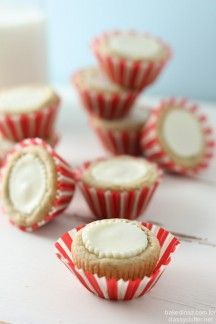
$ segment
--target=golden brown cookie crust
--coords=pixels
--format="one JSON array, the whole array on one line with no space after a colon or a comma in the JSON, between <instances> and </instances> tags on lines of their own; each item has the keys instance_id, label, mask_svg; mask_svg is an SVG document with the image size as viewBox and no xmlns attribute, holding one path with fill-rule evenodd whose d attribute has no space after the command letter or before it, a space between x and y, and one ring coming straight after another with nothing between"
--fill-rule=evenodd
<instances>
[{"instance_id":1,"label":"golden brown cookie crust","mask_svg":"<svg viewBox=\"0 0 216 324\"><path fill-rule=\"evenodd\" d=\"M8 112L7 106L6 108L1 108L0 113L1 114L13 115L17 115L23 113L29 113L39 111L43 109L53 105L54 106L58 104L60 100L60 99L56 92L51 88L47 86L27 85L23 86L10 88L5 88L0 91L0 101L1 99L1 94L5 94L3 93L8 92L18 89L16 90L22 89L26 90L26 91L34 89L41 89L41 91L47 91L48 95L46 99L42 101L41 100L41 104L32 106L28 110L23 108L21 105L20 108L15 108L13 112L11 108Z\"/></svg>"},{"instance_id":2,"label":"golden brown cookie crust","mask_svg":"<svg viewBox=\"0 0 216 324\"><path fill-rule=\"evenodd\" d=\"M44 148L36 146L28 146L10 156L7 162L7 167L5 167L2 182L2 192L1 197L4 210L7 215L15 224L23 226L30 226L37 222L42 221L49 212L52 207L56 194L56 187L57 179L56 166L54 160ZM46 193L43 198L38 207L30 214L25 214L20 212L16 210L10 200L9 189L9 181L11 172L14 165L18 159L25 155L30 153L34 154L44 165L46 172Z\"/></svg>"},{"instance_id":3,"label":"golden brown cookie crust","mask_svg":"<svg viewBox=\"0 0 216 324\"><path fill-rule=\"evenodd\" d=\"M177 155L167 144L163 136L163 124L166 117L169 112L173 110L180 110L183 108L176 106L171 106L173 107L168 107L160 112L156 127L158 135L159 135L159 141L164 151L168 153L172 160L178 165L185 167L194 167L200 163L203 159L205 149L205 145L204 136L203 137L203 145L202 149L199 154L187 158ZM202 132L201 125L200 127L200 132Z\"/></svg>"},{"instance_id":4,"label":"golden brown cookie crust","mask_svg":"<svg viewBox=\"0 0 216 324\"><path fill-rule=\"evenodd\" d=\"M142 252L139 255L122 259L123 258L100 258L95 254L88 251L85 246L82 239L82 229L79 231L77 233L72 244L72 254L75 265L85 271L93 274L97 274L99 277L114 278L118 280L120 279L127 280L133 280L137 278L141 279L145 276L150 276L152 273L158 261L160 253L160 245L156 237L152 233L152 232L139 223L136 222L139 227L146 233L148 241L148 245L146 249Z\"/></svg>"},{"instance_id":5,"label":"golden brown cookie crust","mask_svg":"<svg viewBox=\"0 0 216 324\"><path fill-rule=\"evenodd\" d=\"M109 158L110 160L114 159L123 160L139 160L143 162L143 164L149 166L149 168L147 174L139 179L126 185L116 185L118 184L113 185L109 185L106 183L98 183L92 175L92 170L97 164L101 162L102 161L95 161L91 163L87 169L83 172L81 180L86 184L91 187L99 188L107 190L116 191L128 191L142 188L143 186L150 187L151 187L153 183L157 180L159 175L158 170L155 165L147 161L143 158L136 158L125 155L121 155L123 156L117 156L113 158Z\"/></svg>"}]
</instances>

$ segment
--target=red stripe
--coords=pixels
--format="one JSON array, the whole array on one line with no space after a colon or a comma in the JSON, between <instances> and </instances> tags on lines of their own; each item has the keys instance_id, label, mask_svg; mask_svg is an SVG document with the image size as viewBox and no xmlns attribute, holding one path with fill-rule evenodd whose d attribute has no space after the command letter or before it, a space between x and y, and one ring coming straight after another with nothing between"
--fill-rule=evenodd
<instances>
[{"instance_id":1,"label":"red stripe","mask_svg":"<svg viewBox=\"0 0 216 324\"><path fill-rule=\"evenodd\" d=\"M105 199L104 191L102 190L97 190L97 194L98 200L100 207L100 211L101 209L102 215L100 215L104 218L107 218L107 212L106 208Z\"/></svg>"},{"instance_id":2,"label":"red stripe","mask_svg":"<svg viewBox=\"0 0 216 324\"><path fill-rule=\"evenodd\" d=\"M53 205L56 206L62 205L66 204L70 202L72 198L72 194L68 196L63 197L65 196L59 198L55 198L57 199L55 200Z\"/></svg>"},{"instance_id":3,"label":"red stripe","mask_svg":"<svg viewBox=\"0 0 216 324\"><path fill-rule=\"evenodd\" d=\"M113 217L116 218L120 217L120 193L118 192L112 192L111 195L112 195L111 200L112 198L112 205L111 203L112 213Z\"/></svg>"},{"instance_id":4,"label":"red stripe","mask_svg":"<svg viewBox=\"0 0 216 324\"><path fill-rule=\"evenodd\" d=\"M146 186L145 188L143 188L139 196L137 207L137 216L140 215L141 211L142 213L143 206L145 202L146 197L148 193L148 190Z\"/></svg>"},{"instance_id":5,"label":"red stripe","mask_svg":"<svg viewBox=\"0 0 216 324\"><path fill-rule=\"evenodd\" d=\"M129 220L131 213L131 209L132 211L135 196L135 192L133 191L131 191L127 193L127 201L126 206L125 215L123 215L124 218L128 218Z\"/></svg>"},{"instance_id":6,"label":"red stripe","mask_svg":"<svg viewBox=\"0 0 216 324\"><path fill-rule=\"evenodd\" d=\"M73 190L74 186L74 183L58 182L57 185L57 189L61 190L62 191L68 191Z\"/></svg>"},{"instance_id":7,"label":"red stripe","mask_svg":"<svg viewBox=\"0 0 216 324\"><path fill-rule=\"evenodd\" d=\"M133 65L133 69L131 69L131 71L129 81L129 85L131 88L135 88L136 84L136 81L137 75L140 69L140 63L136 63Z\"/></svg>"},{"instance_id":8,"label":"red stripe","mask_svg":"<svg viewBox=\"0 0 216 324\"><path fill-rule=\"evenodd\" d=\"M138 279L132 281L130 280L128 284L126 292L124 298L124 300L129 300L133 298L136 291L140 284L141 280L141 279L138 278Z\"/></svg>"},{"instance_id":9,"label":"red stripe","mask_svg":"<svg viewBox=\"0 0 216 324\"><path fill-rule=\"evenodd\" d=\"M69 249L71 249L72 241L73 241L71 236L70 236L68 232L66 233L62 236L61 237L61 238Z\"/></svg>"},{"instance_id":10,"label":"red stripe","mask_svg":"<svg viewBox=\"0 0 216 324\"><path fill-rule=\"evenodd\" d=\"M66 168L62 167L64 166L59 166L59 164L56 168L57 172L58 172L65 176L71 178L69 179L73 179L73 175L72 170L70 171Z\"/></svg>"},{"instance_id":11,"label":"red stripe","mask_svg":"<svg viewBox=\"0 0 216 324\"><path fill-rule=\"evenodd\" d=\"M108 295L110 300L116 300L118 299L117 288L117 281L114 279L106 279L107 287Z\"/></svg>"},{"instance_id":12,"label":"red stripe","mask_svg":"<svg viewBox=\"0 0 216 324\"><path fill-rule=\"evenodd\" d=\"M97 293L99 297L104 298L104 296L95 278L91 273L85 272L85 274L88 280Z\"/></svg>"},{"instance_id":13,"label":"red stripe","mask_svg":"<svg viewBox=\"0 0 216 324\"><path fill-rule=\"evenodd\" d=\"M9 116L6 116L5 121L5 122L10 131L11 134L12 132L13 140L17 141L21 140L20 139L16 131L15 126L13 119Z\"/></svg>"},{"instance_id":14,"label":"red stripe","mask_svg":"<svg viewBox=\"0 0 216 324\"><path fill-rule=\"evenodd\" d=\"M1 132L3 136L7 138L8 136L6 131L5 133L5 129L3 125L6 123L1 121L0 122L0 134Z\"/></svg>"},{"instance_id":15,"label":"red stripe","mask_svg":"<svg viewBox=\"0 0 216 324\"><path fill-rule=\"evenodd\" d=\"M35 113L35 132L34 136L40 136L41 130L42 117L42 113L39 111Z\"/></svg>"},{"instance_id":16,"label":"red stripe","mask_svg":"<svg viewBox=\"0 0 216 324\"><path fill-rule=\"evenodd\" d=\"M83 278L79 273L73 266L71 269L80 281L84 286L84 287L90 291L90 292L94 293L86 284Z\"/></svg>"},{"instance_id":17,"label":"red stripe","mask_svg":"<svg viewBox=\"0 0 216 324\"><path fill-rule=\"evenodd\" d=\"M164 253L160 259L160 260L157 265L155 269L155 271L160 268L162 264L166 264L167 259L169 258L171 253L174 252L174 251L176 247L179 243L179 241L174 237L169 244L166 249Z\"/></svg>"},{"instance_id":18,"label":"red stripe","mask_svg":"<svg viewBox=\"0 0 216 324\"><path fill-rule=\"evenodd\" d=\"M23 135L25 138L29 137L30 131L29 126L30 126L29 122L30 123L29 117L25 114L24 114L20 116L20 123Z\"/></svg>"},{"instance_id":19,"label":"red stripe","mask_svg":"<svg viewBox=\"0 0 216 324\"><path fill-rule=\"evenodd\" d=\"M125 62L122 58L121 60L118 64L118 71L119 69L118 73L119 72L117 76L116 74L116 79L119 84L121 84L125 85L125 82L124 77L126 68L125 63Z\"/></svg>"},{"instance_id":20,"label":"red stripe","mask_svg":"<svg viewBox=\"0 0 216 324\"><path fill-rule=\"evenodd\" d=\"M163 246L164 242L166 239L169 233L169 232L165 230L162 228L160 228L158 232L157 237L159 241L161 247Z\"/></svg>"}]
</instances>

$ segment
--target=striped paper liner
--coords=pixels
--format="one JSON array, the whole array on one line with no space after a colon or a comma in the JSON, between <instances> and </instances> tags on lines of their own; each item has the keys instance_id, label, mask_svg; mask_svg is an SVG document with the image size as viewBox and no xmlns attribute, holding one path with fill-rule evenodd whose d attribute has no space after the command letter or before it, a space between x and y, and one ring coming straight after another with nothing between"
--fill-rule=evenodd
<instances>
[{"instance_id":1,"label":"striped paper liner","mask_svg":"<svg viewBox=\"0 0 216 324\"><path fill-rule=\"evenodd\" d=\"M75 228L61 236L55 244L57 256L77 278L85 288L95 295L104 299L115 300L130 300L144 295L151 290L153 286L157 283L165 269L170 263L172 254L174 253L179 243L179 240L166 230L150 223L141 223L145 226L158 238L161 248L159 260L150 278L146 276L142 279L138 278L134 280L123 281L123 279L117 280L113 278L109 279L105 277L98 277L97 274L86 272L81 269L77 268L73 261L72 256L71 249L76 232L80 230L84 225Z\"/></svg>"},{"instance_id":2,"label":"striped paper liner","mask_svg":"<svg viewBox=\"0 0 216 324\"><path fill-rule=\"evenodd\" d=\"M74 172L78 185L88 205L95 217L99 219L110 218L118 218L135 219L141 215L146 209L153 196L153 195L159 184L161 180L162 174L161 170L157 169L158 175L156 180L152 184L148 186L144 184L141 188L128 190L114 191L93 187L83 182L81 178L84 170L88 168L91 162L87 161L81 167L76 169Z\"/></svg>"},{"instance_id":3,"label":"striped paper liner","mask_svg":"<svg viewBox=\"0 0 216 324\"><path fill-rule=\"evenodd\" d=\"M10 220L11 223L20 229L24 231L30 232L35 230L49 222L62 213L68 206L73 196L75 188L74 176L71 168L68 163L61 158L46 142L41 139L37 138L33 138L31 139L26 139L16 144L12 150L7 156L0 173L2 178L4 175L4 168L6 168L11 155L20 150L24 148L32 145L41 147L47 151L53 159L56 166L57 178L56 176L57 181L56 186L56 194L52 205L47 215L44 215L44 219L29 226L22 226L17 224Z\"/></svg>"},{"instance_id":4,"label":"striped paper liner","mask_svg":"<svg viewBox=\"0 0 216 324\"><path fill-rule=\"evenodd\" d=\"M213 156L215 145L216 143L213 134L213 129L208 125L208 121L206 115L202 114L199 109L197 105L189 102L185 98L181 99L172 98L165 100L161 101L157 107L151 111L150 116L144 127L142 131L141 138L141 148L143 152L148 159L159 164L163 168L171 172L191 176L198 173L209 166L209 163ZM168 107L180 107L185 110L189 112L199 121L201 129L204 135L205 143L205 149L202 160L198 164L193 167L189 167L183 166L174 161L169 152L164 149L160 141L159 135L157 129L157 123L162 111Z\"/></svg>"},{"instance_id":5,"label":"striped paper liner","mask_svg":"<svg viewBox=\"0 0 216 324\"><path fill-rule=\"evenodd\" d=\"M114 155L118 155L125 154L136 156L142 155L142 153L140 145L141 129L127 129L129 130L108 129L104 127L101 125L94 125L91 121L90 123L96 134L101 143L105 149Z\"/></svg>"},{"instance_id":6,"label":"striped paper liner","mask_svg":"<svg viewBox=\"0 0 216 324\"><path fill-rule=\"evenodd\" d=\"M106 39L110 38L116 34L120 34L123 32L117 31L114 32L104 33L100 36L92 40L92 49L94 54L98 61L101 68L106 75L114 82L124 87L131 89L142 90L154 82L158 77L171 57L171 49L163 41L152 36L148 34L144 34L142 35L156 40L162 45L165 51L165 54L163 58L154 61L146 60L145 61L131 60L124 58L103 53L100 49L101 49L101 43ZM136 35L136 32L128 32L128 33Z\"/></svg>"},{"instance_id":7,"label":"striped paper liner","mask_svg":"<svg viewBox=\"0 0 216 324\"><path fill-rule=\"evenodd\" d=\"M121 118L125 116L129 113L136 98L137 93L129 91L111 93L107 93L100 90L94 90L81 87L76 81L76 77L79 73L78 71L73 78L73 82L77 90L82 103L87 112L92 115L96 116L100 118L110 120L117 119Z\"/></svg>"},{"instance_id":8,"label":"striped paper liner","mask_svg":"<svg viewBox=\"0 0 216 324\"><path fill-rule=\"evenodd\" d=\"M3 137L16 142L20 141L26 138L32 138L36 137L43 138L49 138L52 134L59 107L60 99L56 103L40 110L35 112L16 114L0 114L0 131Z\"/></svg>"}]
</instances>

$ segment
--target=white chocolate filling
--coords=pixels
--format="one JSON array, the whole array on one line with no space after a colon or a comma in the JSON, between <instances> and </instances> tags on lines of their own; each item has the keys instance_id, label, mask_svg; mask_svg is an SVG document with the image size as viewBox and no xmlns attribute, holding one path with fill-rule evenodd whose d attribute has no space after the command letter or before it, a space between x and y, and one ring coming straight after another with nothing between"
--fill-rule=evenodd
<instances>
[{"instance_id":1,"label":"white chocolate filling","mask_svg":"<svg viewBox=\"0 0 216 324\"><path fill-rule=\"evenodd\" d=\"M100 71L96 69L91 69L93 70L88 70L84 71L82 75L84 86L99 91L115 92L120 90L120 88L113 83L108 80Z\"/></svg>"},{"instance_id":2,"label":"white chocolate filling","mask_svg":"<svg viewBox=\"0 0 216 324\"><path fill-rule=\"evenodd\" d=\"M97 255L101 258L105 257L114 258L123 258L136 256L146 249L148 242L147 236L145 232L134 222L128 222L124 220L120 219L113 219L111 220L105 220L97 221L88 225L83 229L82 234L82 239L84 244L88 251Z\"/></svg>"},{"instance_id":3,"label":"white chocolate filling","mask_svg":"<svg viewBox=\"0 0 216 324\"><path fill-rule=\"evenodd\" d=\"M163 52L163 48L161 44L156 40L152 38L139 34L117 34L111 36L108 40L108 48L111 53L116 55L133 59L152 59L159 57Z\"/></svg>"},{"instance_id":4,"label":"white chocolate filling","mask_svg":"<svg viewBox=\"0 0 216 324\"><path fill-rule=\"evenodd\" d=\"M42 105L48 100L49 100L51 95L51 91L49 88L43 87L17 87L19 88L14 88L0 92L0 111L11 113L12 112L28 112L36 109Z\"/></svg>"},{"instance_id":5,"label":"white chocolate filling","mask_svg":"<svg viewBox=\"0 0 216 324\"><path fill-rule=\"evenodd\" d=\"M173 109L167 114L164 120L162 132L163 132L164 139L169 148L177 155L183 158L187 158L198 155L201 151L203 146L203 135L198 121L191 113L184 110L177 109Z\"/></svg>"},{"instance_id":6,"label":"white chocolate filling","mask_svg":"<svg viewBox=\"0 0 216 324\"><path fill-rule=\"evenodd\" d=\"M112 158L98 163L93 167L91 172L92 176L97 183L102 183L106 185L129 185L142 178L146 176L149 170L148 165L142 160L130 159L126 159Z\"/></svg>"},{"instance_id":7,"label":"white chocolate filling","mask_svg":"<svg viewBox=\"0 0 216 324\"><path fill-rule=\"evenodd\" d=\"M10 176L8 189L9 191L9 197L15 209L21 213L23 213L27 216L33 212L35 208L39 207L41 201L46 191L46 174L45 167L43 163L39 158L32 154L28 153L20 157L12 168Z\"/></svg>"}]
</instances>

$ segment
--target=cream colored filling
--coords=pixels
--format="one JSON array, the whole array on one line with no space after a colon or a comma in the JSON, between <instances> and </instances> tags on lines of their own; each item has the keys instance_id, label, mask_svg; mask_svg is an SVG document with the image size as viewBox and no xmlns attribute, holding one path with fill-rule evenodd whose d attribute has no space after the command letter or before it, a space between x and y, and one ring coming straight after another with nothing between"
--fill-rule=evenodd
<instances>
[{"instance_id":1,"label":"cream colored filling","mask_svg":"<svg viewBox=\"0 0 216 324\"><path fill-rule=\"evenodd\" d=\"M92 176L97 183L101 183L105 185L129 185L134 182L146 176L149 170L147 165L142 160L124 159L114 158L110 159L97 163L92 169Z\"/></svg>"},{"instance_id":2,"label":"cream colored filling","mask_svg":"<svg viewBox=\"0 0 216 324\"><path fill-rule=\"evenodd\" d=\"M119 87L109 81L100 71L95 69L96 70L87 70L86 73L83 73L83 77L84 85L95 90L102 91L107 91L112 92L119 91Z\"/></svg>"},{"instance_id":3,"label":"cream colored filling","mask_svg":"<svg viewBox=\"0 0 216 324\"><path fill-rule=\"evenodd\" d=\"M172 151L183 158L188 158L192 156L197 155L201 152L203 145L203 135L199 123L192 114L184 110L177 109L173 109L165 117L162 130L164 139Z\"/></svg>"},{"instance_id":4,"label":"cream colored filling","mask_svg":"<svg viewBox=\"0 0 216 324\"><path fill-rule=\"evenodd\" d=\"M41 201L46 191L46 174L45 167L42 161L34 155L29 153L19 158L13 167L11 171L8 190L9 190L9 197L15 209L21 213L27 214L27 216L33 212L35 208L39 207Z\"/></svg>"},{"instance_id":5,"label":"cream colored filling","mask_svg":"<svg viewBox=\"0 0 216 324\"><path fill-rule=\"evenodd\" d=\"M126 222L125 220L117 219L112 219L110 220L105 220L97 221L88 225L83 229L82 234L82 239L86 248L92 253L96 254L100 257L118 258L122 258L135 256L139 254L147 248L148 242L147 236L145 232L134 222Z\"/></svg>"},{"instance_id":6,"label":"cream colored filling","mask_svg":"<svg viewBox=\"0 0 216 324\"><path fill-rule=\"evenodd\" d=\"M125 56L132 59L148 59L155 58L161 55L163 49L160 43L156 40L152 38L137 34L118 34L116 35L111 35L113 36L108 39L108 47L110 52L119 56Z\"/></svg>"},{"instance_id":7,"label":"cream colored filling","mask_svg":"<svg viewBox=\"0 0 216 324\"><path fill-rule=\"evenodd\" d=\"M0 111L7 112L20 112L20 109L27 112L39 107L48 100L49 100L51 93L50 89L45 87L21 87L17 88L14 88L9 90L3 91L0 94Z\"/></svg>"}]
</instances>

